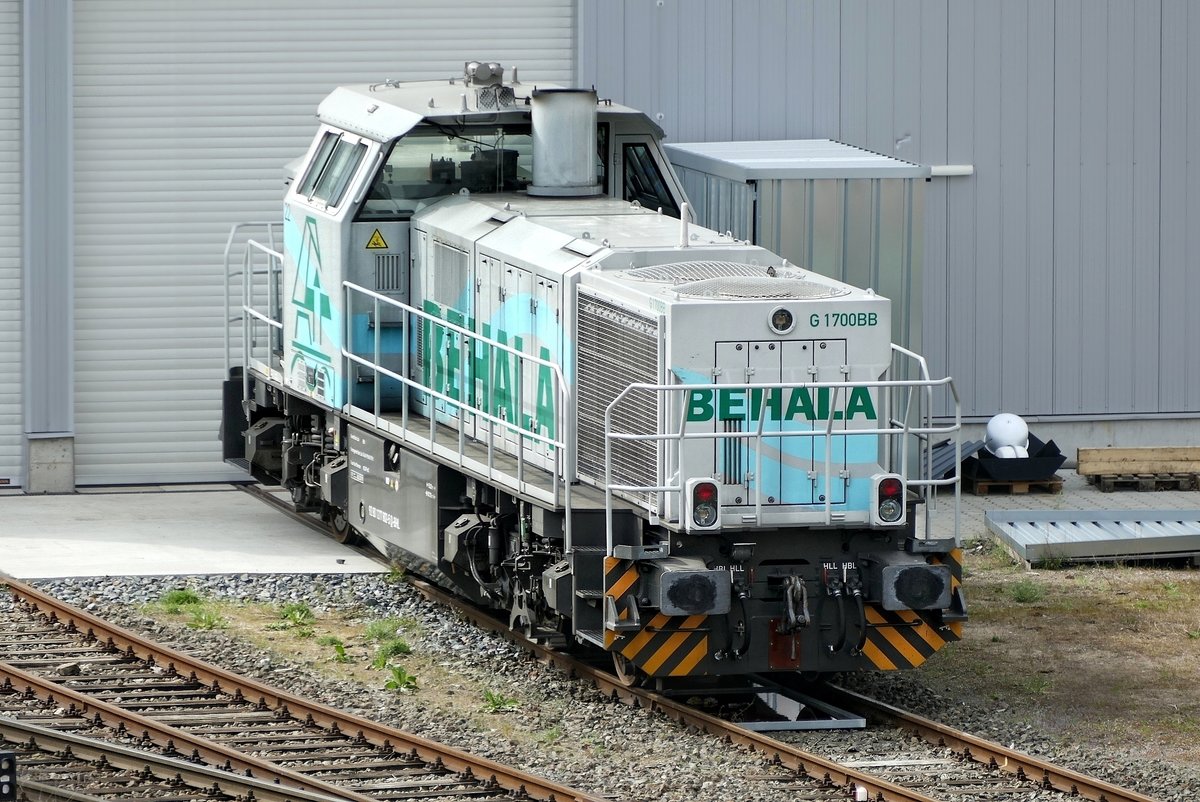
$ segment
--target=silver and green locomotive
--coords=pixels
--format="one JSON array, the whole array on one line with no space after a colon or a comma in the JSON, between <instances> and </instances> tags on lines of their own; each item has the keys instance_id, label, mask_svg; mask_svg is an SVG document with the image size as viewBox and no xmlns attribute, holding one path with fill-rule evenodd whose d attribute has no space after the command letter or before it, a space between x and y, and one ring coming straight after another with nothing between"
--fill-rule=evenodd
<instances>
[{"instance_id":1,"label":"silver and green locomotive","mask_svg":"<svg viewBox=\"0 0 1200 802\"><path fill-rule=\"evenodd\" d=\"M933 527L937 494L955 496L954 480L931 475L932 445L957 437L957 409L949 379L931 379L921 357L892 344L889 300L798 267L764 249L697 225L660 145L662 131L642 113L599 99L593 91L524 85L495 63L471 62L454 80L339 87L319 106L319 130L288 185L282 222L249 234L230 340L236 359L225 389L224 452L261 480L287 487L298 508L321 513L341 540L363 539L396 563L508 617L513 626L537 636L608 650L625 677L673 678L771 672L825 672L912 667L961 634L965 611L955 527Z\"/></svg>"}]
</instances>

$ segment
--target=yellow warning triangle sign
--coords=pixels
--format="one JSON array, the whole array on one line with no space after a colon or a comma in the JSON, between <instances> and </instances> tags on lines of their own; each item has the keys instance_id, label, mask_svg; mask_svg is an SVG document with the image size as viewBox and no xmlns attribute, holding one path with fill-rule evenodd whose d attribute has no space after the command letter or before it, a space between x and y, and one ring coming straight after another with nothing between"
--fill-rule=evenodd
<instances>
[{"instance_id":1,"label":"yellow warning triangle sign","mask_svg":"<svg viewBox=\"0 0 1200 802\"><path fill-rule=\"evenodd\" d=\"M365 247L368 249L388 249L388 245L382 236L379 230L375 229L368 242Z\"/></svg>"}]
</instances>

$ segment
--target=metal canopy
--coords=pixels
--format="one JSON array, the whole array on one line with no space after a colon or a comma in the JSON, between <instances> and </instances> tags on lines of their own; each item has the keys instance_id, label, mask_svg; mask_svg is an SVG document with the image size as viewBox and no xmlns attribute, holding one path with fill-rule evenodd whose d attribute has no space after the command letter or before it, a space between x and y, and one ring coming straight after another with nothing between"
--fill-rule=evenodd
<instances>
[{"instance_id":1,"label":"metal canopy","mask_svg":"<svg viewBox=\"0 0 1200 802\"><path fill-rule=\"evenodd\" d=\"M741 182L756 180L848 178L925 178L931 175L931 168L831 140L776 140L751 142L665 143L669 159L676 165Z\"/></svg>"},{"instance_id":2,"label":"metal canopy","mask_svg":"<svg viewBox=\"0 0 1200 802\"><path fill-rule=\"evenodd\" d=\"M1034 563L1050 560L1087 561L1129 559L1161 559L1200 556L1200 510L1172 510L1104 511L1094 510L1035 512L1016 510L996 510L985 512L985 525L1023 561Z\"/></svg>"}]
</instances>

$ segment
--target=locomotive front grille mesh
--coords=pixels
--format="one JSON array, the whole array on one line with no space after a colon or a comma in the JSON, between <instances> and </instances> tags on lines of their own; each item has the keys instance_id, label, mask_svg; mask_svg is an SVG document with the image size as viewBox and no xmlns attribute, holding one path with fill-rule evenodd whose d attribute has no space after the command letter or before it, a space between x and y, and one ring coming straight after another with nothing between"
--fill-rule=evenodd
<instances>
[{"instance_id":1,"label":"locomotive front grille mesh","mask_svg":"<svg viewBox=\"0 0 1200 802\"><path fill-rule=\"evenodd\" d=\"M677 284L686 283L708 279L736 276L759 277L768 274L765 266L731 262L698 260L649 266L630 270L626 274L631 278L646 281ZM775 269L778 276L783 277L798 278L803 274L799 271L783 267Z\"/></svg>"},{"instance_id":2,"label":"locomotive front grille mesh","mask_svg":"<svg viewBox=\"0 0 1200 802\"><path fill-rule=\"evenodd\" d=\"M604 419L606 408L619 393L632 383L658 384L658 330L656 321L632 313L617 306L581 293L579 297L577 397L578 470L581 476L603 485L605 477L605 452ZM615 484L649 486L657 485L656 467L659 463L660 444L656 441L613 441L612 480ZM613 413L613 432L631 434L654 434L658 427L658 399L653 393L641 392L628 395ZM629 494L650 502L651 493Z\"/></svg>"},{"instance_id":3,"label":"locomotive front grille mesh","mask_svg":"<svg viewBox=\"0 0 1200 802\"><path fill-rule=\"evenodd\" d=\"M709 298L750 299L821 299L846 294L850 291L839 289L800 279L759 276L737 276L708 279L678 286L677 291L681 296Z\"/></svg>"}]
</instances>

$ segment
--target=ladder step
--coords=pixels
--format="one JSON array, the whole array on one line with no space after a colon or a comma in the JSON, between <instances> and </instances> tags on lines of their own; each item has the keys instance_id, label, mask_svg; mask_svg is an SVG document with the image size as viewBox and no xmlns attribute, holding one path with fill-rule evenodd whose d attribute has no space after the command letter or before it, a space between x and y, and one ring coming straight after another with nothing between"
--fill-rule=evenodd
<instances>
[{"instance_id":1,"label":"ladder step","mask_svg":"<svg viewBox=\"0 0 1200 802\"><path fill-rule=\"evenodd\" d=\"M603 647L603 634L602 630L583 629L577 629L575 633L577 637L591 642L595 645Z\"/></svg>"}]
</instances>

